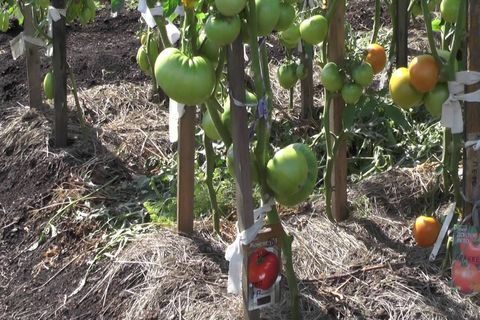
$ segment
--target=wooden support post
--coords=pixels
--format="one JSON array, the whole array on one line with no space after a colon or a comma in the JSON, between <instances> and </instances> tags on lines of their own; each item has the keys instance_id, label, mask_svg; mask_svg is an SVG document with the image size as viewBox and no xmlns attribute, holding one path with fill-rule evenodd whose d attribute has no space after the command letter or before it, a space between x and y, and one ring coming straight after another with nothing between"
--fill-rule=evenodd
<instances>
[{"instance_id":1,"label":"wooden support post","mask_svg":"<svg viewBox=\"0 0 480 320\"><path fill-rule=\"evenodd\" d=\"M194 175L195 147L195 128L194 124L195 120L195 106L185 106L185 112L179 121L178 157L177 176L177 224L178 232L187 234L193 232L194 210Z\"/></svg>"},{"instance_id":2,"label":"wooden support post","mask_svg":"<svg viewBox=\"0 0 480 320\"><path fill-rule=\"evenodd\" d=\"M68 122L68 114L66 96L66 85L67 75L66 70L67 66L66 61L66 36L65 17L62 16L58 21L52 21L53 45L53 58L54 90L55 123L54 128L55 146L60 147L65 147L67 144L67 138L68 132L67 128ZM65 0L52 0L53 7L60 9L65 9Z\"/></svg>"},{"instance_id":3,"label":"wooden support post","mask_svg":"<svg viewBox=\"0 0 480 320\"><path fill-rule=\"evenodd\" d=\"M396 33L396 64L397 68L402 67L406 67L408 63L408 21L409 23L408 14L408 7L410 1L404 0L396 0L396 8L395 8L397 24Z\"/></svg>"},{"instance_id":4,"label":"wooden support post","mask_svg":"<svg viewBox=\"0 0 480 320\"><path fill-rule=\"evenodd\" d=\"M233 137L234 167L236 179L236 194L237 212L240 232L246 229L253 225L253 204L252 187L250 167L248 131L248 114L245 106L237 106L235 102L230 96L230 101L233 123L232 133ZM231 95L239 102L244 103L245 99L244 66L243 45L240 37L238 37L233 44L227 47L227 60L228 82ZM248 299L247 262L248 257L244 256L242 276L243 274L242 282L244 305L244 311L245 319L252 320L259 319L259 311L248 311L247 306Z\"/></svg>"},{"instance_id":5,"label":"wooden support post","mask_svg":"<svg viewBox=\"0 0 480 320\"><path fill-rule=\"evenodd\" d=\"M468 70L475 71L480 71L480 21L478 17L480 16L480 2L477 0L468 0L468 49L467 47ZM480 151L476 151L472 148L465 149L464 174L464 191L466 198L475 201L480 200ZM480 103L476 102L468 102L465 106L465 141L475 141L480 139ZM467 215L471 213L473 208L472 203L464 202L464 214ZM472 92L480 89L480 84L467 86L467 92Z\"/></svg>"},{"instance_id":6,"label":"wooden support post","mask_svg":"<svg viewBox=\"0 0 480 320\"><path fill-rule=\"evenodd\" d=\"M313 57L313 49L311 45L305 44L303 46L303 52L301 58L302 63L307 73L306 78L301 80L301 92L302 106L301 119L307 119L312 117L313 107L313 63L312 64Z\"/></svg>"},{"instance_id":7,"label":"wooden support post","mask_svg":"<svg viewBox=\"0 0 480 320\"><path fill-rule=\"evenodd\" d=\"M25 43L25 47L27 71L27 76L29 87L29 104L31 108L40 108L42 104L41 83L40 63L39 48L35 45L26 41ZM33 8L31 4L27 3L24 7L24 27L26 36L35 37L35 32L33 24Z\"/></svg>"},{"instance_id":8,"label":"wooden support post","mask_svg":"<svg viewBox=\"0 0 480 320\"><path fill-rule=\"evenodd\" d=\"M347 171L346 146L343 142L339 147L335 157L331 180L333 189L332 196L332 209L333 215L336 221L340 221L344 220L348 217L347 206L347 194L346 185ZM340 0L332 17L329 29L328 40L328 50L329 60L334 62L343 67L344 62L345 46L345 0ZM342 124L342 115L345 104L341 96L333 96L332 102L329 107L330 109L330 127L333 133L337 135L343 131Z\"/></svg>"}]
</instances>

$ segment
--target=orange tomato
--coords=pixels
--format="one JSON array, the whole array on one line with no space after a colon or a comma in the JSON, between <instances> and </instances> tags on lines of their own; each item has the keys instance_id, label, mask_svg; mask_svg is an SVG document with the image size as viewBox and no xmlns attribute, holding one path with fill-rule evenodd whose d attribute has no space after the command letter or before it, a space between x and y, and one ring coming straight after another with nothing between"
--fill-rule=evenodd
<instances>
[{"instance_id":1,"label":"orange tomato","mask_svg":"<svg viewBox=\"0 0 480 320\"><path fill-rule=\"evenodd\" d=\"M439 73L439 68L436 61L434 57L430 55L421 55L414 58L409 64L408 69L411 83L415 88L418 92L425 93L430 91L434 88L438 81Z\"/></svg>"},{"instance_id":2,"label":"orange tomato","mask_svg":"<svg viewBox=\"0 0 480 320\"><path fill-rule=\"evenodd\" d=\"M413 229L414 237L418 246L423 247L428 247L434 244L437 238L441 228L440 224L435 218L426 216L421 216L416 219Z\"/></svg>"},{"instance_id":3,"label":"orange tomato","mask_svg":"<svg viewBox=\"0 0 480 320\"><path fill-rule=\"evenodd\" d=\"M387 60L384 48L380 45L375 43L376 44L371 44L367 47L367 51L368 53L365 59L365 61L369 63L372 67L374 71L374 74L377 74L381 72L384 68Z\"/></svg>"}]
</instances>

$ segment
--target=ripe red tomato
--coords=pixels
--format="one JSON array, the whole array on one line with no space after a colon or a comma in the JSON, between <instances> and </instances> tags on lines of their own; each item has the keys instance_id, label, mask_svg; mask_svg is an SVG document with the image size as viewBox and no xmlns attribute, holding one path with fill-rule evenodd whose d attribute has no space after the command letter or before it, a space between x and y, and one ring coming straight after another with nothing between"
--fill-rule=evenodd
<instances>
[{"instance_id":1,"label":"ripe red tomato","mask_svg":"<svg viewBox=\"0 0 480 320\"><path fill-rule=\"evenodd\" d=\"M463 293L471 293L480 289L480 273L474 264L468 263L464 265L458 260L453 263L452 269L452 281L453 285L457 288Z\"/></svg>"},{"instance_id":2,"label":"ripe red tomato","mask_svg":"<svg viewBox=\"0 0 480 320\"><path fill-rule=\"evenodd\" d=\"M418 246L423 247L428 247L434 244L437 238L441 228L440 224L435 218L426 216L421 216L416 219L413 229L414 236Z\"/></svg>"},{"instance_id":3,"label":"ripe red tomato","mask_svg":"<svg viewBox=\"0 0 480 320\"><path fill-rule=\"evenodd\" d=\"M374 43L375 44L370 44L367 48L368 53L365 59L365 61L369 63L372 67L374 71L374 74L377 74L381 72L384 68L386 64L387 59L386 54L384 49L381 45Z\"/></svg>"},{"instance_id":4,"label":"ripe red tomato","mask_svg":"<svg viewBox=\"0 0 480 320\"><path fill-rule=\"evenodd\" d=\"M475 264L476 265L480 265L480 244L476 244L471 238L463 247L462 250L466 259L471 263Z\"/></svg>"},{"instance_id":5,"label":"ripe red tomato","mask_svg":"<svg viewBox=\"0 0 480 320\"><path fill-rule=\"evenodd\" d=\"M439 68L436 61L434 57L430 55L421 55L414 58L410 63L408 67L410 81L414 88L421 93L425 93L430 91L434 88L438 81L439 73Z\"/></svg>"},{"instance_id":6,"label":"ripe red tomato","mask_svg":"<svg viewBox=\"0 0 480 320\"><path fill-rule=\"evenodd\" d=\"M253 284L254 287L259 289L266 290L270 288L275 282L279 273L279 260L276 254L267 250L264 248L259 248L252 253L249 259L248 268L248 281Z\"/></svg>"}]
</instances>

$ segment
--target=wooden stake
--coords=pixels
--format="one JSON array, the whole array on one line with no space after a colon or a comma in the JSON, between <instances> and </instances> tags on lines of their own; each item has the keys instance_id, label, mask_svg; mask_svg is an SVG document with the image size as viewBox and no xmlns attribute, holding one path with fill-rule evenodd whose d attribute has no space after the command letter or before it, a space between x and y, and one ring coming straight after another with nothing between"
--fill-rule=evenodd
<instances>
[{"instance_id":1,"label":"wooden stake","mask_svg":"<svg viewBox=\"0 0 480 320\"><path fill-rule=\"evenodd\" d=\"M194 210L194 172L195 150L195 128L194 124L195 120L195 106L185 106L185 112L179 121L178 158L178 163L177 170L178 174L177 187L177 222L178 232L188 234L193 232Z\"/></svg>"},{"instance_id":2,"label":"wooden stake","mask_svg":"<svg viewBox=\"0 0 480 320\"><path fill-rule=\"evenodd\" d=\"M346 146L344 142L339 147L334 162L334 166L332 172L332 185L333 189L332 198L332 207L333 215L336 221L340 221L344 220L348 217L347 206L347 196L346 185L347 171ZM332 17L329 29L328 42L328 50L329 60L334 62L343 67L345 49L344 45L345 33L345 0L340 0ZM342 124L342 115L345 104L341 96L334 96L330 107L330 129L337 135L343 131Z\"/></svg>"},{"instance_id":3,"label":"wooden stake","mask_svg":"<svg viewBox=\"0 0 480 320\"><path fill-rule=\"evenodd\" d=\"M35 45L25 41L26 56L27 76L29 87L29 104L31 108L40 108L42 104L41 83L40 63L39 48ZM32 5L27 3L24 7L24 15L25 13L24 22L25 33L27 36L34 37L35 36L35 32L33 24L33 9Z\"/></svg>"},{"instance_id":4,"label":"wooden stake","mask_svg":"<svg viewBox=\"0 0 480 320\"><path fill-rule=\"evenodd\" d=\"M66 69L66 38L65 17L62 16L58 21L52 21L53 41L53 69L55 86L54 84L54 97L55 119L54 130L55 146L60 147L64 147L67 145L67 141L68 129L67 131L68 120L66 94L66 82L67 78ZM65 9L65 0L52 0L53 7L60 9Z\"/></svg>"},{"instance_id":5,"label":"wooden stake","mask_svg":"<svg viewBox=\"0 0 480 320\"><path fill-rule=\"evenodd\" d=\"M240 231L247 229L253 224L253 204L249 149L248 132L248 114L245 106L238 106L230 96L230 101L233 123L232 133L233 137L234 166L236 179L236 193L237 211ZM227 60L228 82L231 95L239 102L245 103L244 65L243 46L239 36L233 44L227 47ZM242 284L244 303L244 312L245 318L250 320L259 319L259 311L248 311L248 298L247 263L248 257L244 255Z\"/></svg>"},{"instance_id":6,"label":"wooden stake","mask_svg":"<svg viewBox=\"0 0 480 320\"><path fill-rule=\"evenodd\" d=\"M396 16L397 20L396 37L396 60L397 68L402 67L406 67L408 63L408 55L407 51L408 47L408 6L410 1L404 0L396 0Z\"/></svg>"},{"instance_id":7,"label":"wooden stake","mask_svg":"<svg viewBox=\"0 0 480 320\"><path fill-rule=\"evenodd\" d=\"M307 73L307 77L301 81L301 88L302 110L301 115L302 119L307 119L312 117L313 105L313 71L312 54L313 49L311 45L304 44L303 51L301 59Z\"/></svg>"},{"instance_id":8,"label":"wooden stake","mask_svg":"<svg viewBox=\"0 0 480 320\"><path fill-rule=\"evenodd\" d=\"M475 71L480 71L480 21L478 17L480 16L480 2L477 0L468 0L468 38L467 61L468 70ZM465 149L464 174L464 191L466 198L475 202L480 200L480 151L476 151L472 148ZM475 141L480 139L480 103L476 102L468 102L465 106L465 141ZM468 202L464 202L464 214L468 215L472 213L473 205ZM480 84L467 86L467 92L472 92L480 89Z\"/></svg>"}]
</instances>

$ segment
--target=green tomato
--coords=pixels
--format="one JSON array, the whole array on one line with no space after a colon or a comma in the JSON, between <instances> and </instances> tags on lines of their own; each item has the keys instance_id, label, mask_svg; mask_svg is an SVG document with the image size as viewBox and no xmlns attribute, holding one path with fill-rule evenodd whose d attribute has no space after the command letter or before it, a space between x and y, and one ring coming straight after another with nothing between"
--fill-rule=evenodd
<instances>
[{"instance_id":1,"label":"green tomato","mask_svg":"<svg viewBox=\"0 0 480 320\"><path fill-rule=\"evenodd\" d=\"M218 61L219 56L220 52L220 47L215 44L207 37L205 37L202 44L201 45L199 51L201 55L207 58L215 65Z\"/></svg>"},{"instance_id":2,"label":"green tomato","mask_svg":"<svg viewBox=\"0 0 480 320\"><path fill-rule=\"evenodd\" d=\"M301 153L305 159L307 164L307 177L303 184L302 188L298 192L291 194L287 195L283 195L276 194L275 197L278 203L287 206L292 206L296 205L301 202L306 200L312 193L317 181L318 175L318 167L317 160L313 152L306 144L296 143L291 146L296 150Z\"/></svg>"},{"instance_id":3,"label":"green tomato","mask_svg":"<svg viewBox=\"0 0 480 320\"><path fill-rule=\"evenodd\" d=\"M146 73L147 74L151 74L151 69L146 51L143 45L138 49L136 57L137 63L142 71Z\"/></svg>"},{"instance_id":4,"label":"green tomato","mask_svg":"<svg viewBox=\"0 0 480 320\"><path fill-rule=\"evenodd\" d=\"M438 83L432 90L425 95L424 99L424 103L427 110L433 117L440 117L442 113L442 108L443 104L449 96L448 84L444 83Z\"/></svg>"},{"instance_id":5,"label":"green tomato","mask_svg":"<svg viewBox=\"0 0 480 320\"><path fill-rule=\"evenodd\" d=\"M266 36L270 34L275 28L280 17L280 0L255 0L256 7L257 21L257 30L258 36Z\"/></svg>"},{"instance_id":6,"label":"green tomato","mask_svg":"<svg viewBox=\"0 0 480 320\"><path fill-rule=\"evenodd\" d=\"M210 16L205 24L205 32L207 36L212 42L214 44L220 47L227 45L231 43L237 38L240 33L241 27L241 22L239 17L240 16L236 15L232 17Z\"/></svg>"},{"instance_id":7,"label":"green tomato","mask_svg":"<svg viewBox=\"0 0 480 320\"><path fill-rule=\"evenodd\" d=\"M295 19L295 15L296 15L295 9L291 4L285 3L281 3L280 6L280 15L277 23L275 28L277 31L281 31L286 30L291 26Z\"/></svg>"},{"instance_id":8,"label":"green tomato","mask_svg":"<svg viewBox=\"0 0 480 320\"><path fill-rule=\"evenodd\" d=\"M292 23L287 29L281 32L280 33L280 39L287 42L292 43L293 41L296 45L300 39L301 38L299 25L296 23Z\"/></svg>"},{"instance_id":9,"label":"green tomato","mask_svg":"<svg viewBox=\"0 0 480 320\"><path fill-rule=\"evenodd\" d=\"M328 25L326 18L321 15L315 15L301 22L300 27L300 34L302 39L308 44L315 45L321 42L325 39L327 33Z\"/></svg>"},{"instance_id":10,"label":"green tomato","mask_svg":"<svg viewBox=\"0 0 480 320\"><path fill-rule=\"evenodd\" d=\"M308 75L308 71L305 66L302 63L298 65L296 69L296 74L297 78L301 80L305 79Z\"/></svg>"},{"instance_id":11,"label":"green tomato","mask_svg":"<svg viewBox=\"0 0 480 320\"><path fill-rule=\"evenodd\" d=\"M373 82L374 72L372 67L370 64L366 62L362 62L362 63L354 68L352 72L352 77L355 82L363 87L368 87Z\"/></svg>"},{"instance_id":12,"label":"green tomato","mask_svg":"<svg viewBox=\"0 0 480 320\"><path fill-rule=\"evenodd\" d=\"M343 86L341 93L342 97L346 104L352 104L352 105L357 103L361 97L363 93L363 87L356 83L348 83Z\"/></svg>"},{"instance_id":13,"label":"green tomato","mask_svg":"<svg viewBox=\"0 0 480 320\"><path fill-rule=\"evenodd\" d=\"M249 154L250 162L251 178L254 183L258 182L258 169L255 154L251 150ZM227 152L227 169L229 173L232 177L235 177L234 160L233 143L229 148Z\"/></svg>"},{"instance_id":14,"label":"green tomato","mask_svg":"<svg viewBox=\"0 0 480 320\"><path fill-rule=\"evenodd\" d=\"M277 70L277 74L279 82L282 87L286 89L289 89L295 86L295 85L298 80L297 73L296 75L297 65L294 63L290 63L288 64L284 64L280 66Z\"/></svg>"},{"instance_id":15,"label":"green tomato","mask_svg":"<svg viewBox=\"0 0 480 320\"><path fill-rule=\"evenodd\" d=\"M440 5L440 9L442 18L447 22L452 23L456 23L458 17L460 0L442 0L441 4Z\"/></svg>"},{"instance_id":16,"label":"green tomato","mask_svg":"<svg viewBox=\"0 0 480 320\"><path fill-rule=\"evenodd\" d=\"M267 166L267 183L274 193L279 198L295 194L302 190L304 184L308 177L308 164L302 153L296 149L293 145L290 145L276 152L273 158L268 161Z\"/></svg>"},{"instance_id":17,"label":"green tomato","mask_svg":"<svg viewBox=\"0 0 480 320\"><path fill-rule=\"evenodd\" d=\"M245 7L247 2L246 0L215 0L215 5L218 11L223 15L227 17L231 17L236 15L242 11Z\"/></svg>"},{"instance_id":18,"label":"green tomato","mask_svg":"<svg viewBox=\"0 0 480 320\"><path fill-rule=\"evenodd\" d=\"M321 71L320 80L322 84L328 91L333 92L337 92L341 90L343 86L343 78L341 74L337 65L333 62L328 62Z\"/></svg>"},{"instance_id":19,"label":"green tomato","mask_svg":"<svg viewBox=\"0 0 480 320\"><path fill-rule=\"evenodd\" d=\"M208 111L206 111L203 116L202 119L201 127L202 127L204 131L206 136L212 140L220 140L221 138L220 134L216 128L214 123Z\"/></svg>"},{"instance_id":20,"label":"green tomato","mask_svg":"<svg viewBox=\"0 0 480 320\"><path fill-rule=\"evenodd\" d=\"M49 99L53 99L54 97L54 77L52 72L48 72L45 77L43 83L44 93L46 98Z\"/></svg>"},{"instance_id":21,"label":"green tomato","mask_svg":"<svg viewBox=\"0 0 480 320\"><path fill-rule=\"evenodd\" d=\"M232 134L232 126L231 115L230 98L226 98L224 104L223 108L224 110L222 114L221 113L221 118L222 122L227 129L231 136ZM246 100L246 104L251 105L257 104L258 102L257 97L252 93L247 90L245 100Z\"/></svg>"},{"instance_id":22,"label":"green tomato","mask_svg":"<svg viewBox=\"0 0 480 320\"><path fill-rule=\"evenodd\" d=\"M213 92L216 84L216 77L214 67L210 61L200 56L189 57L176 48L167 48L160 53L155 63L155 77L158 85L160 86L167 96L180 103L191 106L203 103Z\"/></svg>"},{"instance_id":23,"label":"green tomato","mask_svg":"<svg viewBox=\"0 0 480 320\"><path fill-rule=\"evenodd\" d=\"M448 62L450 58L451 54L449 51L440 49L437 49L437 52L439 56L444 63L448 63ZM458 60L455 59L454 62L454 67L455 71L458 71Z\"/></svg>"},{"instance_id":24,"label":"green tomato","mask_svg":"<svg viewBox=\"0 0 480 320\"><path fill-rule=\"evenodd\" d=\"M150 40L148 46L148 55L150 60L152 64L154 64L159 54L158 47L158 45L155 34L152 33L150 36Z\"/></svg>"},{"instance_id":25,"label":"green tomato","mask_svg":"<svg viewBox=\"0 0 480 320\"><path fill-rule=\"evenodd\" d=\"M422 9L421 5L419 1L416 1L413 5L411 11L412 15L415 17L416 17L422 14Z\"/></svg>"}]
</instances>

